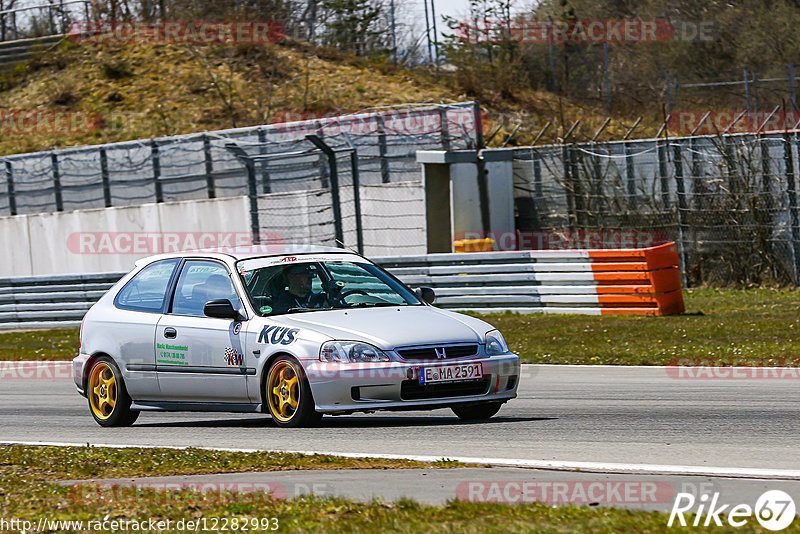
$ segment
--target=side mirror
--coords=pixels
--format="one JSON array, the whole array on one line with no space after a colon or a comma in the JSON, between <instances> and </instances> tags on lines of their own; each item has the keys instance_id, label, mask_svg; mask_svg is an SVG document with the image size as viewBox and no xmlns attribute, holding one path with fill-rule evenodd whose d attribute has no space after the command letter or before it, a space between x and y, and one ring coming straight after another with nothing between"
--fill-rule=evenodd
<instances>
[{"instance_id":1,"label":"side mirror","mask_svg":"<svg viewBox=\"0 0 800 534\"><path fill-rule=\"evenodd\" d=\"M429 287L420 287L415 290L416 296L431 306L434 302L436 297L435 293L433 289Z\"/></svg>"},{"instance_id":2,"label":"side mirror","mask_svg":"<svg viewBox=\"0 0 800 534\"><path fill-rule=\"evenodd\" d=\"M204 314L209 317L224 319L239 320L242 318L238 311L234 309L231 302L226 299L208 301L204 307Z\"/></svg>"}]
</instances>

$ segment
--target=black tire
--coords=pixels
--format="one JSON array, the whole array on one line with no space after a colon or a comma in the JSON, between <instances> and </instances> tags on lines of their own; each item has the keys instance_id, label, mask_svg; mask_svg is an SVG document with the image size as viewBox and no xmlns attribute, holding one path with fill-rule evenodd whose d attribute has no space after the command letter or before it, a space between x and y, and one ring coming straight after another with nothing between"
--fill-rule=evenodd
<instances>
[{"instance_id":1,"label":"black tire","mask_svg":"<svg viewBox=\"0 0 800 534\"><path fill-rule=\"evenodd\" d=\"M323 415L315 410L315 405L309 384L301 364L291 356L280 356L272 363L265 379L264 400L266 410L278 426L289 428L314 426L319 423ZM290 403L294 400L294 406Z\"/></svg>"},{"instance_id":2,"label":"black tire","mask_svg":"<svg viewBox=\"0 0 800 534\"><path fill-rule=\"evenodd\" d=\"M502 405L502 402L486 402L486 403L464 406L455 406L451 407L452 410L459 419L466 421L472 421L485 420L489 419L499 411Z\"/></svg>"},{"instance_id":3,"label":"black tire","mask_svg":"<svg viewBox=\"0 0 800 534\"><path fill-rule=\"evenodd\" d=\"M133 425L141 412L129 409L132 401L126 390L122 375L117 366L111 358L104 356L94 361L90 369L86 384L86 392L91 415L100 426L109 427L120 427Z\"/></svg>"}]
</instances>

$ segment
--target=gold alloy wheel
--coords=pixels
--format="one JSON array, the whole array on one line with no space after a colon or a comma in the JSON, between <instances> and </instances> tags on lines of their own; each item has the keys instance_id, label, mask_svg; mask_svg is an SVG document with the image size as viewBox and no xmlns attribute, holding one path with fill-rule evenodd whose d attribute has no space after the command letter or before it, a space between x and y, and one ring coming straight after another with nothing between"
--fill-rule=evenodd
<instances>
[{"instance_id":1,"label":"gold alloy wheel","mask_svg":"<svg viewBox=\"0 0 800 534\"><path fill-rule=\"evenodd\" d=\"M93 367L89 381L89 385L88 389L90 404L93 413L99 420L106 420L113 414L117 399L117 389L116 378L112 369L106 362L101 362Z\"/></svg>"},{"instance_id":2,"label":"gold alloy wheel","mask_svg":"<svg viewBox=\"0 0 800 534\"><path fill-rule=\"evenodd\" d=\"M267 388L269 407L272 415L281 422L289 422L295 414L297 410L300 398L300 384L294 367L287 361L280 361L273 366L270 372Z\"/></svg>"}]
</instances>

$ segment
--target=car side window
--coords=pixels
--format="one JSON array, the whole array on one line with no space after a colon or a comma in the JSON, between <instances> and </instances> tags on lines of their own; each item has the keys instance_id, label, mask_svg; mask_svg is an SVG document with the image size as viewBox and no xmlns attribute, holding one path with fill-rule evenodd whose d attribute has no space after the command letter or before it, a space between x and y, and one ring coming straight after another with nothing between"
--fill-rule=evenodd
<instances>
[{"instance_id":1,"label":"car side window","mask_svg":"<svg viewBox=\"0 0 800 534\"><path fill-rule=\"evenodd\" d=\"M155 262L144 268L129 281L117 295L114 301L116 307L126 310L161 313L169 283L178 262L177 258Z\"/></svg>"},{"instance_id":2,"label":"car side window","mask_svg":"<svg viewBox=\"0 0 800 534\"><path fill-rule=\"evenodd\" d=\"M171 314L205 317L203 310L206 303L211 300L226 299L230 301L235 309L241 309L241 303L225 267L215 262L192 260L185 263L178 280L172 305Z\"/></svg>"}]
</instances>

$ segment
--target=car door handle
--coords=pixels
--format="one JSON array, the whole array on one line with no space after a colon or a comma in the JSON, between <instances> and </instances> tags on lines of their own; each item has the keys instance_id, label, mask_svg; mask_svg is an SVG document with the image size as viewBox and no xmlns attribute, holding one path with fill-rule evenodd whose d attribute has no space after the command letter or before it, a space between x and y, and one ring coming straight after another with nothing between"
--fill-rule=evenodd
<instances>
[{"instance_id":1,"label":"car door handle","mask_svg":"<svg viewBox=\"0 0 800 534\"><path fill-rule=\"evenodd\" d=\"M172 339L176 338L177 334L177 333L176 329L169 327L164 330L164 337L167 338Z\"/></svg>"}]
</instances>

